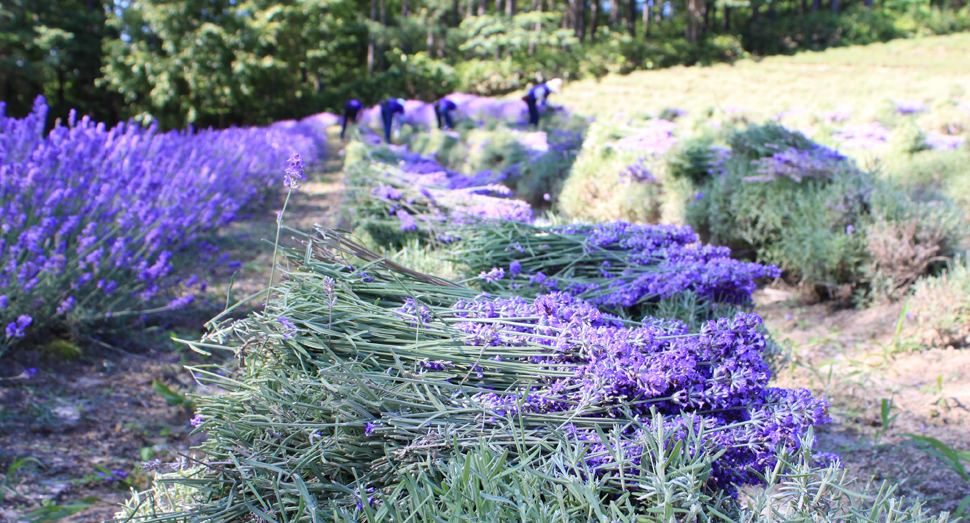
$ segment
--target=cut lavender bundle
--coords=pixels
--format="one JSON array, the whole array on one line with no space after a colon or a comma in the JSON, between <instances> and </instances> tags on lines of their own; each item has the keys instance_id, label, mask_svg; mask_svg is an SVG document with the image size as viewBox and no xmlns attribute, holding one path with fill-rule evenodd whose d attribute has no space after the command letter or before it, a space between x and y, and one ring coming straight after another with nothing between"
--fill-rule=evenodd
<instances>
[{"instance_id":1,"label":"cut lavender bundle","mask_svg":"<svg viewBox=\"0 0 970 523\"><path fill-rule=\"evenodd\" d=\"M197 368L197 376L225 393L198 398L199 429L207 432L199 468L163 477L161 488L177 487L192 503L154 505L143 521L176 520L190 515L218 522L237 520L253 513L262 500L274 500L260 511L313 512L295 520L328 517L341 508L362 510L366 491L377 501L416 475L432 473L431 465L487 444L503 454L498 467L524 460L571 455L561 469L568 476L600 482L594 497L606 500L629 493L631 513L649 513L653 505L636 501L644 481L664 483L653 461L663 457L668 439L676 456L694 456L707 472L675 487L682 493L695 492L718 498L729 513L740 508L731 496L737 486L761 483L761 475L774 467L779 456L814 444L801 436L806 429L827 421L826 402L805 392L770 388L759 317L747 314L706 323L700 333L690 335L678 321L627 322L600 312L593 304L564 293L545 294L534 300L493 297L397 266L336 232L321 230L304 238L306 250L287 250L290 271L266 310L242 320L213 320L210 333L193 347L199 350L229 349L246 362L234 376L223 377ZM660 431L660 446L649 444L646 435ZM684 231L670 230L663 241L676 241ZM245 490L233 487L245 480Z\"/></svg>"},{"instance_id":2,"label":"cut lavender bundle","mask_svg":"<svg viewBox=\"0 0 970 523\"><path fill-rule=\"evenodd\" d=\"M508 277L495 281L479 281L485 291L530 296L557 290L586 299L605 310L626 316L638 318L649 312L651 305L682 293L691 293L711 302L744 306L749 304L757 278L780 276L778 268L731 259L729 248L699 244L697 235L687 226L659 225L637 225L621 222L592 225L539 226L508 222L468 228L456 232L462 239L452 247L451 258L467 267L470 275L496 268L506 269Z\"/></svg>"}]
</instances>

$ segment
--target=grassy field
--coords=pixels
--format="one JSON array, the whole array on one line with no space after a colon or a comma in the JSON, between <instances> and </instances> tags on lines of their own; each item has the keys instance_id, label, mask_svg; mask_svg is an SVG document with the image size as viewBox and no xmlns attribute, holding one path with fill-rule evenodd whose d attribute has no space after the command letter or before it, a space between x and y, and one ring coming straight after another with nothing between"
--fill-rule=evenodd
<instances>
[{"instance_id":1,"label":"grassy field","mask_svg":"<svg viewBox=\"0 0 970 523\"><path fill-rule=\"evenodd\" d=\"M957 34L805 53L793 56L777 56L757 61L743 60L731 65L722 64L709 67L679 67L569 83L554 100L584 115L605 118L621 113L631 116L639 114L656 114L666 108L679 108L694 112L715 108L743 107L756 119L769 117L794 107L805 107L811 110L831 110L842 104L856 109L851 120L868 121L890 100L921 100L929 105L953 97L966 98L970 92L970 34Z\"/></svg>"}]
</instances>

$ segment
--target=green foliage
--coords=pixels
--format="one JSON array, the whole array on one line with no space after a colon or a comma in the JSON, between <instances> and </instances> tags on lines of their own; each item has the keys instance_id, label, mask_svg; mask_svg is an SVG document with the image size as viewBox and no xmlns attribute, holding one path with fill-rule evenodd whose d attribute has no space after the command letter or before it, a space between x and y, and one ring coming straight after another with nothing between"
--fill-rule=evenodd
<instances>
[{"instance_id":1,"label":"green foliage","mask_svg":"<svg viewBox=\"0 0 970 523\"><path fill-rule=\"evenodd\" d=\"M715 138L712 134L707 133L684 140L677 144L673 150L669 152L666 159L668 173L675 179L688 181L695 186L699 186L711 177L712 172L723 158L719 150L714 148Z\"/></svg>"},{"instance_id":2,"label":"green foliage","mask_svg":"<svg viewBox=\"0 0 970 523\"><path fill-rule=\"evenodd\" d=\"M915 444L924 452L935 458L944 466L955 473L964 482L970 484L970 472L964 463L970 464L970 451L959 451L934 438L926 436L907 434L910 439L909 444ZM962 500L953 514L955 521L963 519L970 516L970 495L966 495Z\"/></svg>"},{"instance_id":3,"label":"green foliage","mask_svg":"<svg viewBox=\"0 0 970 523\"><path fill-rule=\"evenodd\" d=\"M190 409L195 408L195 403L184 396L172 391L168 386L157 380L153 380L153 388L156 393L157 394L164 399L169 406L181 406Z\"/></svg>"},{"instance_id":4,"label":"green foliage","mask_svg":"<svg viewBox=\"0 0 970 523\"><path fill-rule=\"evenodd\" d=\"M684 39L686 20L682 2L675 2L675 16L653 26L647 38L637 13L636 35L631 35L625 22L614 24L601 12L594 38L588 12L582 29L567 2L553 2L537 10L521 4L511 17L488 5L479 13L476 5L435 0L394 0L380 4L359 0L217 0L205 3L199 0L139 0L109 5L97 0L13 0L0 6L0 97L14 116L26 113L36 94L45 94L53 106L52 116L64 118L71 107L109 123L131 117L159 122L162 128L261 123L304 116L325 110L337 111L350 96L372 103L392 95L430 100L456 90L492 95L519 90L554 77L577 79L670 66L733 62L750 54L765 55L884 41L894 38L955 32L970 29L970 7L954 9L925 0L889 2L869 9L849 0L843 13L817 12L800 14L779 9L776 18L751 25L752 5L748 2L730 2L734 22L726 29L712 23L695 43Z\"/></svg>"},{"instance_id":5,"label":"green foliage","mask_svg":"<svg viewBox=\"0 0 970 523\"><path fill-rule=\"evenodd\" d=\"M7 115L21 117L29 113L36 96L43 94L51 106L51 117L66 119L71 109L111 122L117 119L118 97L95 87L95 81L100 75L103 55L102 40L113 37L112 30L105 25L106 9L114 5L100 0L11 0L0 3L0 102L7 103Z\"/></svg>"},{"instance_id":6,"label":"green foliage","mask_svg":"<svg viewBox=\"0 0 970 523\"><path fill-rule=\"evenodd\" d=\"M767 123L763 125L755 125L739 131L731 133L728 142L734 155L749 160L754 160L771 156L776 153L791 148L807 151L814 149L815 144L800 132L791 130L779 124Z\"/></svg>"},{"instance_id":7,"label":"green foliage","mask_svg":"<svg viewBox=\"0 0 970 523\"><path fill-rule=\"evenodd\" d=\"M58 505L48 501L48 503L40 507L27 512L24 516L24 521L31 523L43 523L57 521L73 515L89 508L93 505L102 501L101 499L95 496L87 496L63 505Z\"/></svg>"}]
</instances>

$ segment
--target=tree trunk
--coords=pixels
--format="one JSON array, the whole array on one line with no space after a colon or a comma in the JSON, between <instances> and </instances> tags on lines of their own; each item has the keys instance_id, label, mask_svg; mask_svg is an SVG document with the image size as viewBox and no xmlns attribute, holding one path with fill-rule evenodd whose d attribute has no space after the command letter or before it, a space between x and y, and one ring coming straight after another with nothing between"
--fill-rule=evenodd
<instances>
[{"instance_id":1,"label":"tree trunk","mask_svg":"<svg viewBox=\"0 0 970 523\"><path fill-rule=\"evenodd\" d=\"M727 33L730 29L730 16L731 8L725 4L723 8L722 25L722 32Z\"/></svg>"},{"instance_id":2,"label":"tree trunk","mask_svg":"<svg viewBox=\"0 0 970 523\"><path fill-rule=\"evenodd\" d=\"M618 0L610 0L610 26L612 31L617 31L617 27L619 23L619 4Z\"/></svg>"},{"instance_id":3,"label":"tree trunk","mask_svg":"<svg viewBox=\"0 0 970 523\"><path fill-rule=\"evenodd\" d=\"M506 4L506 15L510 17L516 15L516 7L515 0L505 0Z\"/></svg>"},{"instance_id":4,"label":"tree trunk","mask_svg":"<svg viewBox=\"0 0 970 523\"><path fill-rule=\"evenodd\" d=\"M534 37L530 39L528 51L528 56L533 56L536 50L537 40L541 34L541 22L537 21L534 26ZM533 0L532 11L534 12L541 13L543 8L542 4L542 0Z\"/></svg>"},{"instance_id":5,"label":"tree trunk","mask_svg":"<svg viewBox=\"0 0 970 523\"><path fill-rule=\"evenodd\" d=\"M502 0L495 0L495 12L496 16L500 16L502 14L503 10L503 4Z\"/></svg>"},{"instance_id":6,"label":"tree trunk","mask_svg":"<svg viewBox=\"0 0 970 523\"><path fill-rule=\"evenodd\" d=\"M486 14L487 8L487 0L480 0L479 2L478 9L478 13L477 11L478 16L482 16Z\"/></svg>"},{"instance_id":7,"label":"tree trunk","mask_svg":"<svg viewBox=\"0 0 970 523\"><path fill-rule=\"evenodd\" d=\"M873 7L873 0L864 0L864 7L869 8ZM958 9L962 8L962 2L961 0L957 0L956 5Z\"/></svg>"},{"instance_id":8,"label":"tree trunk","mask_svg":"<svg viewBox=\"0 0 970 523\"><path fill-rule=\"evenodd\" d=\"M586 0L575 0L577 23L576 35L581 42L585 41L587 20L586 13Z\"/></svg>"},{"instance_id":9,"label":"tree trunk","mask_svg":"<svg viewBox=\"0 0 970 523\"><path fill-rule=\"evenodd\" d=\"M427 33L426 40L427 52L428 56L432 56L434 48L435 41L434 40L434 35L432 29L433 26L430 20L428 20L427 25Z\"/></svg>"},{"instance_id":10,"label":"tree trunk","mask_svg":"<svg viewBox=\"0 0 970 523\"><path fill-rule=\"evenodd\" d=\"M406 18L408 15L408 0L402 0L402 18Z\"/></svg>"},{"instance_id":11,"label":"tree trunk","mask_svg":"<svg viewBox=\"0 0 970 523\"><path fill-rule=\"evenodd\" d=\"M475 0L466 0L466 10L465 19L470 18L473 16L474 12L474 6Z\"/></svg>"},{"instance_id":12,"label":"tree trunk","mask_svg":"<svg viewBox=\"0 0 970 523\"><path fill-rule=\"evenodd\" d=\"M703 19L702 34L707 34L709 30L711 14L712 9L705 2L703 8Z\"/></svg>"},{"instance_id":13,"label":"tree trunk","mask_svg":"<svg viewBox=\"0 0 970 523\"><path fill-rule=\"evenodd\" d=\"M650 36L651 24L650 16L651 14L650 4L650 0L646 0L643 5L642 19L644 27L644 35L646 39Z\"/></svg>"},{"instance_id":14,"label":"tree trunk","mask_svg":"<svg viewBox=\"0 0 970 523\"><path fill-rule=\"evenodd\" d=\"M817 12L820 10L821 6L821 0L813 0L812 11L813 12Z\"/></svg>"},{"instance_id":15,"label":"tree trunk","mask_svg":"<svg viewBox=\"0 0 970 523\"><path fill-rule=\"evenodd\" d=\"M703 20L703 13L705 9L705 0L687 0L687 10L688 22L685 32L685 36L688 41L695 44L700 34L701 25Z\"/></svg>"},{"instance_id":16,"label":"tree trunk","mask_svg":"<svg viewBox=\"0 0 970 523\"><path fill-rule=\"evenodd\" d=\"M637 18L636 7L636 0L629 0L629 32L631 37L636 38L636 22Z\"/></svg>"},{"instance_id":17,"label":"tree trunk","mask_svg":"<svg viewBox=\"0 0 970 523\"><path fill-rule=\"evenodd\" d=\"M460 0L453 0L452 21L452 27L458 27L460 20Z\"/></svg>"},{"instance_id":18,"label":"tree trunk","mask_svg":"<svg viewBox=\"0 0 970 523\"><path fill-rule=\"evenodd\" d=\"M375 47L376 41L372 32L369 36L368 46L367 63L368 74L372 75L374 71ZM377 0L371 0L371 5L370 20L375 23L377 19Z\"/></svg>"},{"instance_id":19,"label":"tree trunk","mask_svg":"<svg viewBox=\"0 0 970 523\"><path fill-rule=\"evenodd\" d=\"M806 13L808 11L807 0L801 0L800 4L799 5L799 14L802 15Z\"/></svg>"},{"instance_id":20,"label":"tree trunk","mask_svg":"<svg viewBox=\"0 0 970 523\"><path fill-rule=\"evenodd\" d=\"M834 15L839 13L839 0L831 0L831 11Z\"/></svg>"},{"instance_id":21,"label":"tree trunk","mask_svg":"<svg viewBox=\"0 0 970 523\"><path fill-rule=\"evenodd\" d=\"M773 2L768 5L770 6L769 7L767 13L768 18L771 22L775 21L777 17L777 13L776 11L774 2Z\"/></svg>"},{"instance_id":22,"label":"tree trunk","mask_svg":"<svg viewBox=\"0 0 970 523\"><path fill-rule=\"evenodd\" d=\"M759 0L753 0L751 6L752 4L752 12L751 25L754 26L759 25L761 21L761 14L760 12L761 8L761 4Z\"/></svg>"},{"instance_id":23,"label":"tree trunk","mask_svg":"<svg viewBox=\"0 0 970 523\"><path fill-rule=\"evenodd\" d=\"M591 44L595 41L595 34L598 27L599 9L599 2L602 0L592 0L590 7L590 27L589 34Z\"/></svg>"},{"instance_id":24,"label":"tree trunk","mask_svg":"<svg viewBox=\"0 0 970 523\"><path fill-rule=\"evenodd\" d=\"M381 25L380 48L378 59L379 63L379 70L383 73L386 69L386 62L385 58L386 46L386 0L380 0L380 21Z\"/></svg>"}]
</instances>

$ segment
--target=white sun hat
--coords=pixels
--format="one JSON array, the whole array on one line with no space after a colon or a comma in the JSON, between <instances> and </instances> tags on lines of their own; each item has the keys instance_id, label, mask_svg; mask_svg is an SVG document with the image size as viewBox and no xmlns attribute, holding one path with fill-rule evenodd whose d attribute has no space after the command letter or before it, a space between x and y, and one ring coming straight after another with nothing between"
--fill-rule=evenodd
<instances>
[{"instance_id":1,"label":"white sun hat","mask_svg":"<svg viewBox=\"0 0 970 523\"><path fill-rule=\"evenodd\" d=\"M559 78L555 78L546 83L546 86L553 92L557 93L561 92L561 88L563 80Z\"/></svg>"}]
</instances>

